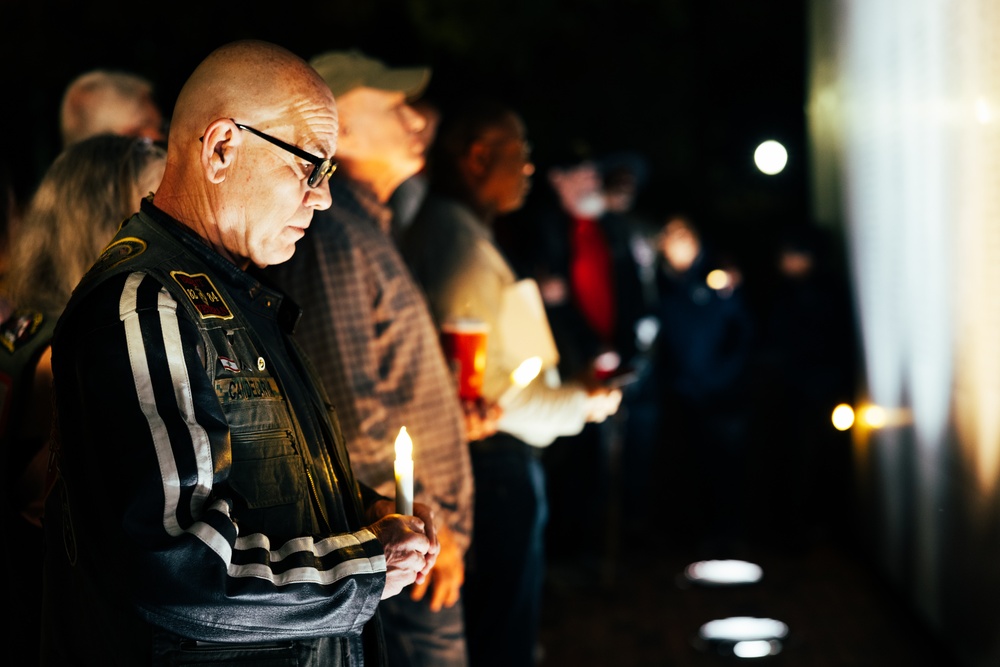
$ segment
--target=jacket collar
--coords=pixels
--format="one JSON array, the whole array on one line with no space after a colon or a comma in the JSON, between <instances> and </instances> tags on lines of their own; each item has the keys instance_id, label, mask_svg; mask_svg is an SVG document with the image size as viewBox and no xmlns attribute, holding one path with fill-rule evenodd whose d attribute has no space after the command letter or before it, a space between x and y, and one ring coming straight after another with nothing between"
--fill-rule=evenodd
<instances>
[{"instance_id":1,"label":"jacket collar","mask_svg":"<svg viewBox=\"0 0 1000 667\"><path fill-rule=\"evenodd\" d=\"M301 308L290 298L268 282L256 268L252 267L245 271L217 252L189 227L183 224L156 207L150 199L144 198L140 206L140 212L149 218L163 231L167 233L211 269L213 274L225 282L227 291L235 295L242 295L249 300L247 304L275 318L284 330L289 333L293 331L301 315Z\"/></svg>"}]
</instances>

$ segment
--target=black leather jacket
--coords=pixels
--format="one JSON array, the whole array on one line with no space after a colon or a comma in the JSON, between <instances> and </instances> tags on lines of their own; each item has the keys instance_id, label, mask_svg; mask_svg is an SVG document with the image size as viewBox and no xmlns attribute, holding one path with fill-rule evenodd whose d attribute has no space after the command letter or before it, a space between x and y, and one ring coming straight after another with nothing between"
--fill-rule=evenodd
<instances>
[{"instance_id":1,"label":"black leather jacket","mask_svg":"<svg viewBox=\"0 0 1000 667\"><path fill-rule=\"evenodd\" d=\"M129 219L77 289L58 326L52 347L58 419L58 483L46 508L47 538L44 661L51 664L245 664L264 658L300 665L375 665L380 636L372 620L385 583L385 558L380 544L364 526L363 506L376 497L355 482L334 413L290 335L299 311L295 305L210 249L197 237L144 200L141 212Z\"/></svg>"}]
</instances>

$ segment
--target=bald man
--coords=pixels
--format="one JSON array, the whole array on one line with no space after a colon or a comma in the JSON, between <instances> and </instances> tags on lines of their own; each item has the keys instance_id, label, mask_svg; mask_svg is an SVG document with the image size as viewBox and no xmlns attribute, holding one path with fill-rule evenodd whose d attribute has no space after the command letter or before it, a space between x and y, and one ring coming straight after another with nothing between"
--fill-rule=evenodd
<instances>
[{"instance_id":1,"label":"bald man","mask_svg":"<svg viewBox=\"0 0 1000 667\"><path fill-rule=\"evenodd\" d=\"M338 424L326 396L289 335L300 313L294 303L255 278L255 269L288 260L316 211L331 205L327 182L337 139L337 112L330 90L304 61L275 45L246 40L220 47L195 70L178 96L164 177L158 190L124 226L77 289L56 332L52 350L58 418L57 484L46 510L47 547L43 665L219 664L376 665L382 660L376 610L380 601L427 577L439 550L429 508L416 503L414 517L393 514L394 503L355 481Z\"/></svg>"}]
</instances>

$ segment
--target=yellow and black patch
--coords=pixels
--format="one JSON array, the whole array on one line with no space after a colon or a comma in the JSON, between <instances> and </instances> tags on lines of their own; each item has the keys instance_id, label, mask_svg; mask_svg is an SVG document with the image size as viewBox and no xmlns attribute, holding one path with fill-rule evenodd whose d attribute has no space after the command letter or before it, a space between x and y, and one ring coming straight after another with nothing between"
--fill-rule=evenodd
<instances>
[{"instance_id":1,"label":"yellow and black patch","mask_svg":"<svg viewBox=\"0 0 1000 667\"><path fill-rule=\"evenodd\" d=\"M252 377L220 378L215 380L215 391L221 403L231 403L249 400L260 400L264 399L281 400L282 396L275 380L269 377Z\"/></svg>"},{"instance_id":2,"label":"yellow and black patch","mask_svg":"<svg viewBox=\"0 0 1000 667\"><path fill-rule=\"evenodd\" d=\"M106 247L92 269L94 273L108 270L128 260L130 260L140 255L145 251L147 246L146 242L141 239L133 237L126 237L114 242Z\"/></svg>"},{"instance_id":3,"label":"yellow and black patch","mask_svg":"<svg viewBox=\"0 0 1000 667\"><path fill-rule=\"evenodd\" d=\"M32 340L41 328L45 318L42 313L33 311L16 311L0 325L0 343L9 353L13 354Z\"/></svg>"},{"instance_id":4,"label":"yellow and black patch","mask_svg":"<svg viewBox=\"0 0 1000 667\"><path fill-rule=\"evenodd\" d=\"M196 274L189 274L179 271L173 271L169 274L182 288L203 319L216 318L226 320L233 318L233 314L208 276L204 273Z\"/></svg>"}]
</instances>

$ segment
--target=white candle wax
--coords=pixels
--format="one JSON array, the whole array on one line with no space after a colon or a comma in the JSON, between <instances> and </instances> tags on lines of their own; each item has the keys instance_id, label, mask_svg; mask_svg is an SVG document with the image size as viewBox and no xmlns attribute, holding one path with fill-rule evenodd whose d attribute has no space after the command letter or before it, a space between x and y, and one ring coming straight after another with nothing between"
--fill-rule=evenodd
<instances>
[{"instance_id":1,"label":"white candle wax","mask_svg":"<svg viewBox=\"0 0 1000 667\"><path fill-rule=\"evenodd\" d=\"M400 430L395 442L395 448L396 458L394 462L394 466L396 489L396 510L398 514L413 515L413 495L414 470L412 456L412 441L404 426Z\"/></svg>"}]
</instances>

